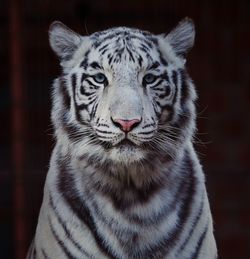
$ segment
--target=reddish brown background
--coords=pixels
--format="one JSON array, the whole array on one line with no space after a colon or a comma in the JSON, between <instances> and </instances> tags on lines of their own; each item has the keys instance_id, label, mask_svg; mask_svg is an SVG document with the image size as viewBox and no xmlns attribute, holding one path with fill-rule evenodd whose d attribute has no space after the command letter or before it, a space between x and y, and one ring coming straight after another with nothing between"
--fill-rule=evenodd
<instances>
[{"instance_id":1,"label":"reddish brown background","mask_svg":"<svg viewBox=\"0 0 250 259\"><path fill-rule=\"evenodd\" d=\"M215 231L220 257L227 259L250 259L250 122L249 118L250 102L250 1L246 0L231 1L223 0L209 0L177 1L172 0L136 1L128 0L119 2L115 0L103 1L84 0L58 1L40 0L6 1L0 1L0 112L1 118L0 142L0 258L23 258L34 232L42 196L43 186L53 145L52 132L49 116L50 110L50 88L52 80L61 72L57 60L49 47L47 31L50 23L55 20L61 20L75 30L84 34L110 27L122 25L136 27L157 33L166 32L185 16L193 18L197 31L196 44L189 56L188 67L198 89L199 99L197 106L199 113L197 137L204 143L198 141L196 147L199 151L207 178L207 183L215 225Z\"/></svg>"}]
</instances>

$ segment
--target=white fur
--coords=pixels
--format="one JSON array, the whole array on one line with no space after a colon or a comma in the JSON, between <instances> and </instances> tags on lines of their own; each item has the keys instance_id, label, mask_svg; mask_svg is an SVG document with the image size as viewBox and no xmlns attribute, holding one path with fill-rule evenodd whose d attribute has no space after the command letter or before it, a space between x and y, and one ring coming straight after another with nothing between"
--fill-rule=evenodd
<instances>
[{"instance_id":1,"label":"white fur","mask_svg":"<svg viewBox=\"0 0 250 259\"><path fill-rule=\"evenodd\" d=\"M36 258L32 254L35 250L37 258L68 258L67 252L74 258L90 258L94 259L109 258L108 253L112 253L114 258L131 259L128 254L139 259L165 239L169 239L169 247L164 258L169 259L190 259L195 252L204 232L203 241L197 255L198 259L214 259L217 255L210 210L206 192L204 176L192 143L195 126L196 113L194 103L197 98L193 83L187 75L184 80L181 73L185 73L185 60L184 55L194 43L194 26L190 20L185 20L167 35L151 36L138 30L124 27L112 29L86 37L81 36L57 21L50 28L50 43L52 48L60 58L64 76L55 80L53 87L53 99L52 120L55 130L56 144L52 156L44 190L44 196L35 237L28 258ZM126 134L118 126L113 123L112 119L130 120L135 119L141 120L137 126ZM81 209L85 206L90 214L92 230L81 218L72 206L74 199L80 202L76 205ZM165 79L157 86L143 86L144 75L150 73ZM192 198L186 220L182 222L179 214L184 210L187 193ZM109 86L96 83L92 76L103 72L108 80ZM111 62L110 56L114 56L117 45L128 49L122 52L119 62ZM87 54L88 66L92 61L101 64L101 68L79 66ZM115 197L122 202L127 200L128 206L124 209L115 203ZM146 188L154 184L162 183L162 187L151 193L151 189ZM147 200L141 200L135 195L142 189ZM172 232L179 230L176 241L171 244ZM100 55L101 49L94 45L108 46L107 51ZM133 145L119 145L126 137ZM98 104L94 118L90 117L96 103ZM160 64L156 69L148 69L155 62ZM159 251L153 250L155 254L146 255L155 259ZM83 73L87 73L89 82L82 79ZM187 88L186 97L184 96L183 79ZM165 93L169 88L169 94L162 98L158 97ZM197 221L197 213L202 205L201 214ZM171 111L164 107L172 107L173 113L171 118ZM101 245L96 237L96 232L101 239ZM193 183L193 192L187 189ZM167 65L163 65L162 59L167 60ZM143 56L140 66L137 61ZM84 96L80 90L88 91ZM147 197L146 189L152 195ZM103 251L103 247L107 247L108 252ZM179 121L181 126L176 132ZM125 37L119 39L119 33ZM88 109L79 109L85 105ZM67 197L71 200L72 204L68 203ZM189 117L185 124L185 116ZM130 39L124 40L130 34ZM167 74L169 79L163 77ZM134 54L132 59L130 52Z\"/></svg>"}]
</instances>

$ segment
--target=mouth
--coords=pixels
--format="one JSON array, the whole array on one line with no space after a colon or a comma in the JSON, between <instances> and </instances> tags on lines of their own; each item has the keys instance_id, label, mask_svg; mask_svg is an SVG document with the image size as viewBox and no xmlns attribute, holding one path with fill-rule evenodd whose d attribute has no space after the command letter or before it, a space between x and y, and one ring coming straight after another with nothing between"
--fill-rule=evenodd
<instances>
[{"instance_id":1,"label":"mouth","mask_svg":"<svg viewBox=\"0 0 250 259\"><path fill-rule=\"evenodd\" d=\"M140 161L144 157L144 153L142 149L137 145L127 138L125 138L122 140L114 146L113 147L109 152L109 157L110 155L111 160L121 163L125 163L127 165L128 163L132 163Z\"/></svg>"},{"instance_id":2,"label":"mouth","mask_svg":"<svg viewBox=\"0 0 250 259\"><path fill-rule=\"evenodd\" d=\"M129 147L132 148L137 146L133 143L133 142L126 138L123 139L123 140L119 142L116 146L119 147Z\"/></svg>"}]
</instances>

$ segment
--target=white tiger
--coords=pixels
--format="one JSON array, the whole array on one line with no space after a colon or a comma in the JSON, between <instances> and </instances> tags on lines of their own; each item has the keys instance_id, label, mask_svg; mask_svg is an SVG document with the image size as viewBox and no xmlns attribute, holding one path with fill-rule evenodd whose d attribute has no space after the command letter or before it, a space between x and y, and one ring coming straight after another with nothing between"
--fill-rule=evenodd
<instances>
[{"instance_id":1,"label":"white tiger","mask_svg":"<svg viewBox=\"0 0 250 259\"><path fill-rule=\"evenodd\" d=\"M49 31L51 47L60 58L63 71L61 76L54 81L52 118L56 140L45 185L44 196L35 236L29 251L27 258L75 258L158 259L162 258L173 259L217 259L217 251L213 231L213 225L204 180L204 175L192 144L196 115L194 103L196 96L194 86L185 69L185 54L193 45L195 32L193 22L189 19L185 19L167 35L154 35L148 32L124 27L114 28L87 36L81 36L59 22L53 22Z\"/></svg>"}]
</instances>

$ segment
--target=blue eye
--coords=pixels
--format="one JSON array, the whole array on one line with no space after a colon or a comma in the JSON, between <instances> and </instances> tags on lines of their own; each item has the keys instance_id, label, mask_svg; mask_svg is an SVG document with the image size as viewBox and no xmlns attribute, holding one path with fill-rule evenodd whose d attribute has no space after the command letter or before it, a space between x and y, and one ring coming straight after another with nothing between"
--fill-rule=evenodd
<instances>
[{"instance_id":1,"label":"blue eye","mask_svg":"<svg viewBox=\"0 0 250 259\"><path fill-rule=\"evenodd\" d=\"M143 79L143 83L146 84L151 84L156 81L157 77L157 76L154 75L149 73L150 74L146 74Z\"/></svg>"},{"instance_id":2,"label":"blue eye","mask_svg":"<svg viewBox=\"0 0 250 259\"><path fill-rule=\"evenodd\" d=\"M107 79L105 75L101 73L99 73L97 74L92 76L95 82L101 84L106 84L108 80Z\"/></svg>"}]
</instances>

